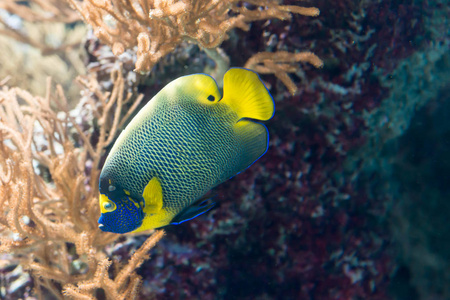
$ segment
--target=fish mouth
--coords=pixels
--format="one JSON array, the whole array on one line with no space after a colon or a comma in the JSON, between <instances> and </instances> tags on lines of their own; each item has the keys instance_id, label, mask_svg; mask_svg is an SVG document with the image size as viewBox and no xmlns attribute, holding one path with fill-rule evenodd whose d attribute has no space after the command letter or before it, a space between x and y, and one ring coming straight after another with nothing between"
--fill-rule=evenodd
<instances>
[{"instance_id":1,"label":"fish mouth","mask_svg":"<svg viewBox=\"0 0 450 300\"><path fill-rule=\"evenodd\" d=\"M114 230L114 229L109 226L102 223L98 223L98 227L101 231L106 232L118 233Z\"/></svg>"},{"instance_id":2,"label":"fish mouth","mask_svg":"<svg viewBox=\"0 0 450 300\"><path fill-rule=\"evenodd\" d=\"M117 215L113 213L108 213L104 214L101 214L98 220L98 228L105 232L110 232L115 233L122 234L133 231L139 227L142 223L142 219L140 220L133 219L129 217L125 216L124 220L118 220Z\"/></svg>"},{"instance_id":3,"label":"fish mouth","mask_svg":"<svg viewBox=\"0 0 450 300\"><path fill-rule=\"evenodd\" d=\"M98 227L99 229L105 232L111 232L111 228L110 230L106 225L102 224L99 224Z\"/></svg>"},{"instance_id":4,"label":"fish mouth","mask_svg":"<svg viewBox=\"0 0 450 300\"><path fill-rule=\"evenodd\" d=\"M101 231L105 232L109 232L113 233L122 234L130 232L136 229L141 225L139 224L138 224L132 228L114 227L109 226L102 223L98 223L98 227Z\"/></svg>"},{"instance_id":5,"label":"fish mouth","mask_svg":"<svg viewBox=\"0 0 450 300\"><path fill-rule=\"evenodd\" d=\"M111 227L107 219L104 218L106 217L102 214L99 219L98 222L98 228L104 232L115 232L114 227L115 226Z\"/></svg>"}]
</instances>

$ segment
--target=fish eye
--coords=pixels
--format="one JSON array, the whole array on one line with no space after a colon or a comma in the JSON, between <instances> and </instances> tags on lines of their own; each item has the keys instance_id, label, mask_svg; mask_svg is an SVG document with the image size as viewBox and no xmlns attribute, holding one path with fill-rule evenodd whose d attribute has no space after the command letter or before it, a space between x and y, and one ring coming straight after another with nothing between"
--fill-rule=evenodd
<instances>
[{"instance_id":1,"label":"fish eye","mask_svg":"<svg viewBox=\"0 0 450 300\"><path fill-rule=\"evenodd\" d=\"M104 203L103 204L103 208L108 212L110 212L114 210L115 209L113 204L110 202L106 202Z\"/></svg>"},{"instance_id":2,"label":"fish eye","mask_svg":"<svg viewBox=\"0 0 450 300\"><path fill-rule=\"evenodd\" d=\"M215 99L216 98L212 95L210 95L206 98L210 101L214 101Z\"/></svg>"}]
</instances>

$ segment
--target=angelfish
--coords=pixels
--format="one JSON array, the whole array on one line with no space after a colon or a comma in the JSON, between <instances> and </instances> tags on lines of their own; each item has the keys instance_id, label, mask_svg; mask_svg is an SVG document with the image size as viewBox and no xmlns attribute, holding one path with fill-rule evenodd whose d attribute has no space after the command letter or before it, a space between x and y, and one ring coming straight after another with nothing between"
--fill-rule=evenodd
<instances>
[{"instance_id":1,"label":"angelfish","mask_svg":"<svg viewBox=\"0 0 450 300\"><path fill-rule=\"evenodd\" d=\"M99 187L100 195L99 200L101 215L98 221L101 230L116 233L137 232L149 229L162 227L171 224L178 224L191 219L211 209L215 203L205 203L200 200L210 189L227 180L250 166L268 150L268 132L265 126L257 122L270 119L274 113L274 103L272 97L257 74L250 70L239 68L232 68L224 74L223 97L214 79L207 74L196 74L181 77L169 83L144 106L119 136L112 148L101 171Z\"/></svg>"}]
</instances>

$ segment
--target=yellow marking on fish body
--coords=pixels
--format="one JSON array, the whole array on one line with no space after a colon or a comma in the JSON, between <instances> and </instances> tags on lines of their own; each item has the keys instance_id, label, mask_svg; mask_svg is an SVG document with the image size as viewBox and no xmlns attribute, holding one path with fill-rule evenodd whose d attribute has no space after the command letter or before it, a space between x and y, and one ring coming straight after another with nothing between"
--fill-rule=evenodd
<instances>
[{"instance_id":1,"label":"yellow marking on fish body","mask_svg":"<svg viewBox=\"0 0 450 300\"><path fill-rule=\"evenodd\" d=\"M133 231L133 233L136 233L150 229L163 227L169 224L173 218L173 213L168 210L163 208L158 214L147 214L144 218L142 225L140 227Z\"/></svg>"},{"instance_id":2,"label":"yellow marking on fish body","mask_svg":"<svg viewBox=\"0 0 450 300\"><path fill-rule=\"evenodd\" d=\"M136 208L140 208L139 204L131 198L127 198L135 205Z\"/></svg>"}]
</instances>

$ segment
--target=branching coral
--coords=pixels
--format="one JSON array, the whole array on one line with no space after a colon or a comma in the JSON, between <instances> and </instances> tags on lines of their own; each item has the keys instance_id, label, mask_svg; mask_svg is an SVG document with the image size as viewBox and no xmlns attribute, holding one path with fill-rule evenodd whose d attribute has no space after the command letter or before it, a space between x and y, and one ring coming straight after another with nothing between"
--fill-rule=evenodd
<instances>
[{"instance_id":1,"label":"branching coral","mask_svg":"<svg viewBox=\"0 0 450 300\"><path fill-rule=\"evenodd\" d=\"M45 84L41 84L47 76L51 76L57 83L62 85L66 94L69 99L77 99L80 91L79 85L74 84L75 78L80 74L86 73L80 49L69 50L59 55L42 55L42 52L38 49L26 46L8 37L0 36L0 51L2 54L0 57L0 78L9 77L8 85L12 86L16 86L26 90L33 94L42 96L45 95ZM49 24L45 27L53 31L54 37L59 34L76 36L80 37L85 34L86 30L79 26L70 31L64 31L64 25L60 24ZM33 32L43 32L35 28Z\"/></svg>"},{"instance_id":2,"label":"branching coral","mask_svg":"<svg viewBox=\"0 0 450 300\"><path fill-rule=\"evenodd\" d=\"M251 57L246 63L244 67L247 68L252 69L262 74L270 74L274 73L284 84L287 87L291 94L295 94L297 90L297 87L287 74L292 73L298 69L297 62L308 62L318 68L323 67L323 62L314 54L310 52L291 53L283 51L273 53L269 52L260 52Z\"/></svg>"},{"instance_id":3,"label":"branching coral","mask_svg":"<svg viewBox=\"0 0 450 300\"><path fill-rule=\"evenodd\" d=\"M207 53L217 64L216 77L220 78L228 67L227 58L221 53L214 53L225 39L229 37L228 32L235 28L247 31L250 27L250 23L254 21L272 19L287 20L291 18L293 13L309 16L317 16L319 12L318 8L289 5L282 5L276 0L253 0L244 2L237 0L186 0L178 1L138 0L132 1L86 0L82 1L67 0L81 13L83 17L93 28L95 34L103 42L111 46L114 54L119 55L127 49L137 48L136 71L147 72L163 57L170 53L184 41L195 43L203 49L208 49ZM265 69L278 76L279 68L271 69L271 64L266 64ZM291 62L299 55L285 53L282 55L292 55ZM296 91L292 84L288 87L292 93ZM289 83L287 79L282 79L284 83ZM303 55L297 61L302 61Z\"/></svg>"},{"instance_id":4,"label":"branching coral","mask_svg":"<svg viewBox=\"0 0 450 300\"><path fill-rule=\"evenodd\" d=\"M64 293L66 296L70 296L76 299L94 299L92 295L96 288L103 288L108 299L135 299L138 294L141 282L141 277L137 275L135 271L145 260L149 258L148 251L155 246L158 241L163 237L165 231L161 230L156 232L151 236L147 240L133 255L126 266L120 270L113 280L108 277L108 270L111 265L111 261L105 257L98 261L98 264L94 275L88 280L79 282L77 286L70 284L66 285L64 289Z\"/></svg>"},{"instance_id":5,"label":"branching coral","mask_svg":"<svg viewBox=\"0 0 450 300\"><path fill-rule=\"evenodd\" d=\"M26 1L12 0L3 0L0 3L0 9L4 9L4 10L17 15L23 19L30 22L55 22L72 23L78 21L79 19L78 15L72 10L66 2L58 0L30 0Z\"/></svg>"},{"instance_id":6,"label":"branching coral","mask_svg":"<svg viewBox=\"0 0 450 300\"><path fill-rule=\"evenodd\" d=\"M22 1L12 0L4 0L0 2L0 35L4 35L10 37L39 49L46 54L50 54L66 50L80 45L80 41L74 41L70 43L65 43L61 45L54 46L46 44L43 40L23 28L23 23L33 24L36 28L37 24L52 23L73 23L80 20L78 15L70 8L68 4L62 1L56 0L39 1L39 0Z\"/></svg>"},{"instance_id":7,"label":"branching coral","mask_svg":"<svg viewBox=\"0 0 450 300\"><path fill-rule=\"evenodd\" d=\"M102 233L97 227L98 209L97 190L100 162L106 147L112 142L120 128L140 103L142 97L133 97L131 93L124 92L124 79L119 69L112 72L113 90L105 93L94 79L79 79L84 88L84 96L80 105L85 115L68 110L67 101L61 87L57 86L55 92L51 92L51 81L48 80L46 97L38 97L18 88L3 87L0 93L0 167L0 251L12 254L14 259L33 275L36 293L43 298L49 292L62 299L61 287L65 288L65 294L72 296L82 295L92 299L96 288L103 288L110 299L128 298L137 296L139 278L134 271L147 257L147 252L163 235L163 230L153 234L135 254L126 266L121 269L113 280L109 278L108 268L111 264L103 250L106 245L117 239L118 235ZM123 106L131 106L126 113ZM94 119L100 128L95 128Z\"/></svg>"},{"instance_id":8,"label":"branching coral","mask_svg":"<svg viewBox=\"0 0 450 300\"><path fill-rule=\"evenodd\" d=\"M9 85L20 87L40 96L45 95L45 85L40 81L50 75L57 83L62 84L68 98L75 98L79 93L79 87L73 84L77 75L86 73L83 61L85 53L82 46L87 30L86 26L79 20L79 16L65 2L52 0L48 1L32 0L28 1L6 0L0 2L0 51L2 55L0 59L0 79L10 75Z\"/></svg>"}]
</instances>

